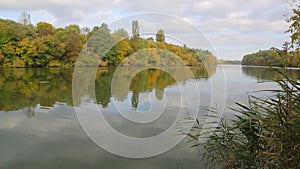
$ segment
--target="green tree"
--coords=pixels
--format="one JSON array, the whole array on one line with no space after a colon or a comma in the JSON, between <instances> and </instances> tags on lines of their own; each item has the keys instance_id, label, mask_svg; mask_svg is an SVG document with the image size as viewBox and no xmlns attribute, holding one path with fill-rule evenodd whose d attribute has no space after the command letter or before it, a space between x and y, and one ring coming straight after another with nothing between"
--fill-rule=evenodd
<instances>
[{"instance_id":1,"label":"green tree","mask_svg":"<svg viewBox=\"0 0 300 169\"><path fill-rule=\"evenodd\" d=\"M44 67L44 66L48 66L50 62L51 61L55 59L57 52L56 53L57 48L57 44L55 39L54 36L50 35L46 35L48 36L40 37L36 38L33 42L33 45L37 47L38 51L38 56L36 61L36 65Z\"/></svg>"},{"instance_id":2,"label":"green tree","mask_svg":"<svg viewBox=\"0 0 300 169\"><path fill-rule=\"evenodd\" d=\"M54 31L54 35L57 40L61 43L65 42L67 39L67 34L64 28L56 28Z\"/></svg>"},{"instance_id":3,"label":"green tree","mask_svg":"<svg viewBox=\"0 0 300 169\"><path fill-rule=\"evenodd\" d=\"M103 23L102 24L89 40L88 43L88 45L95 54L102 60L108 60L114 55L110 55L106 54L114 44L114 40L111 34L110 33L110 29L109 29L107 24Z\"/></svg>"},{"instance_id":4,"label":"green tree","mask_svg":"<svg viewBox=\"0 0 300 169\"><path fill-rule=\"evenodd\" d=\"M300 3L296 1L295 1L291 4L293 8L293 15L287 19L287 21L290 25L288 31L287 29L286 33L290 33L292 35L290 36L291 40L290 47L295 49L295 50L299 52L300 42Z\"/></svg>"},{"instance_id":5,"label":"green tree","mask_svg":"<svg viewBox=\"0 0 300 169\"><path fill-rule=\"evenodd\" d=\"M115 42L117 42L123 39L125 39L129 37L128 34L128 33L125 29L121 28L119 29L117 29L112 35L114 38Z\"/></svg>"},{"instance_id":6,"label":"green tree","mask_svg":"<svg viewBox=\"0 0 300 169\"><path fill-rule=\"evenodd\" d=\"M77 25L72 24L65 27L64 31L62 31L61 36L62 40L65 39L62 44L61 47L65 52L62 57L62 61L63 59L65 63L70 64L74 64L77 58L80 53L84 43L85 39L82 38L80 32L80 27Z\"/></svg>"},{"instance_id":7,"label":"green tree","mask_svg":"<svg viewBox=\"0 0 300 169\"><path fill-rule=\"evenodd\" d=\"M156 33L156 40L157 42L161 42L165 43L165 37L164 33L165 35L164 30L161 29L157 31L159 32Z\"/></svg>"},{"instance_id":8,"label":"green tree","mask_svg":"<svg viewBox=\"0 0 300 169\"><path fill-rule=\"evenodd\" d=\"M92 30L87 34L87 37L88 39L94 35L100 28L99 26L94 26Z\"/></svg>"},{"instance_id":9,"label":"green tree","mask_svg":"<svg viewBox=\"0 0 300 169\"><path fill-rule=\"evenodd\" d=\"M70 33L75 34L80 34L81 31L79 26L74 24L70 24L72 25L69 25L65 27L65 32L68 34L72 34Z\"/></svg>"},{"instance_id":10,"label":"green tree","mask_svg":"<svg viewBox=\"0 0 300 169\"><path fill-rule=\"evenodd\" d=\"M27 37L32 39L33 38L35 37L34 33L33 28L30 24L30 26L25 26L21 24L10 20L6 20L0 19L0 50L1 50L3 45L6 44L11 43L16 46L18 42Z\"/></svg>"},{"instance_id":11,"label":"green tree","mask_svg":"<svg viewBox=\"0 0 300 169\"><path fill-rule=\"evenodd\" d=\"M115 45L110 49L107 55L108 57L106 59L108 62L108 64L113 65L115 66L120 64L122 61L123 60L133 52L132 48L128 39L123 39Z\"/></svg>"},{"instance_id":12,"label":"green tree","mask_svg":"<svg viewBox=\"0 0 300 169\"><path fill-rule=\"evenodd\" d=\"M40 57L38 55L38 51L37 46L33 46L35 45L27 38L24 38L19 44L17 49L16 52L24 62L26 66L37 66L36 63L36 57Z\"/></svg>"},{"instance_id":13,"label":"green tree","mask_svg":"<svg viewBox=\"0 0 300 169\"><path fill-rule=\"evenodd\" d=\"M50 61L54 59L56 54L56 48L57 50L55 39L52 35L48 35L48 36L39 37L31 41L27 38L23 39L19 44L18 48L16 50L17 55L24 61L25 65L31 67L41 67L48 66Z\"/></svg>"},{"instance_id":14,"label":"green tree","mask_svg":"<svg viewBox=\"0 0 300 169\"><path fill-rule=\"evenodd\" d=\"M36 27L37 33L39 37L50 35L53 35L54 26L53 28L52 24L45 22L39 22Z\"/></svg>"},{"instance_id":15,"label":"green tree","mask_svg":"<svg viewBox=\"0 0 300 169\"><path fill-rule=\"evenodd\" d=\"M13 43L14 42L10 42L2 46L1 52L2 50L2 54L4 57L3 62L4 66L8 66L9 67L13 62L16 59L17 55L16 51L17 47L17 44Z\"/></svg>"},{"instance_id":16,"label":"green tree","mask_svg":"<svg viewBox=\"0 0 300 169\"><path fill-rule=\"evenodd\" d=\"M137 20L133 20L132 23L132 32L133 38L137 38L140 37L139 30L139 25Z\"/></svg>"}]
</instances>

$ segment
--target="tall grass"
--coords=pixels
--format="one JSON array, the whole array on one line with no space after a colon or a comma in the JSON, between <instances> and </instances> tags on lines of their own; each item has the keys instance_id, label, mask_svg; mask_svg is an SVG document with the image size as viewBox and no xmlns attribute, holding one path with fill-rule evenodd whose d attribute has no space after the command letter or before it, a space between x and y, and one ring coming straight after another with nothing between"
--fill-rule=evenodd
<instances>
[{"instance_id":1,"label":"tall grass","mask_svg":"<svg viewBox=\"0 0 300 169\"><path fill-rule=\"evenodd\" d=\"M204 145L204 158L209 161L209 168L269 168L273 169L290 168L300 168L300 85L299 81L291 79L283 73L281 73L286 79L275 81L281 88L278 90L269 90L272 94L268 97L264 99L253 96L249 96L249 103L246 105L238 103L237 102L238 108L233 110L239 113L230 123L223 119L220 123L219 127L209 136L208 140ZM190 137L197 141L198 137L197 133L190 134Z\"/></svg>"}]
</instances>

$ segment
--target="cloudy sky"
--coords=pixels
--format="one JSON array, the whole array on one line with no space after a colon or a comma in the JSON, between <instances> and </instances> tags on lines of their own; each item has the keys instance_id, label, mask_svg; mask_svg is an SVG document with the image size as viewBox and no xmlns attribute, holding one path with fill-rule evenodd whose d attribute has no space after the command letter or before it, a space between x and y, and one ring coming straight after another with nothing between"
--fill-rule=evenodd
<instances>
[{"instance_id":1,"label":"cloudy sky","mask_svg":"<svg viewBox=\"0 0 300 169\"><path fill-rule=\"evenodd\" d=\"M69 24L77 24L81 26L85 26L92 27L103 22L110 23L115 22L124 17L134 15L141 13L150 12L169 14L173 16L177 16L182 19L198 28L209 40L215 49L215 54L220 59L241 60L243 55L263 49L268 49L273 46L280 48L285 40L288 40L288 35L283 33L288 27L284 19L291 14L291 9L287 0L187 0L183 1L179 0L166 1L158 0L133 0L129 1L121 0L43 0L1 0L0 5L0 17L3 18L17 20L21 11L28 11L31 15L32 23L35 24L40 21L47 21L58 27L63 27ZM157 24L163 20L156 20ZM190 45L194 48L198 45ZM192 39L192 41L197 41L197 39ZM141 31L143 28L140 24ZM166 35L169 32L165 31Z\"/></svg>"}]
</instances>

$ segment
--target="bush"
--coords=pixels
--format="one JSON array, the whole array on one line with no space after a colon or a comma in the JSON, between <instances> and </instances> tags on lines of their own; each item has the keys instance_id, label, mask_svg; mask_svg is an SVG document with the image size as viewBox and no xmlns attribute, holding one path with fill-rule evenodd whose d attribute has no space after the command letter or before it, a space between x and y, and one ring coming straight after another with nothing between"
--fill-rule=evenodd
<instances>
[{"instance_id":1,"label":"bush","mask_svg":"<svg viewBox=\"0 0 300 169\"><path fill-rule=\"evenodd\" d=\"M278 90L267 91L274 93L270 97L263 99L254 96L250 96L248 105L237 103L237 105L241 108L233 110L240 113L232 122L228 123L223 119L221 122L219 127L209 136L208 141L204 144L205 149L204 158L209 160L211 167L218 168L300 168L300 85L299 81L291 79L283 73L281 73L286 78L283 80L279 80L275 82L282 88ZM194 132L192 135L195 136ZM191 137L195 138L199 137Z\"/></svg>"}]
</instances>

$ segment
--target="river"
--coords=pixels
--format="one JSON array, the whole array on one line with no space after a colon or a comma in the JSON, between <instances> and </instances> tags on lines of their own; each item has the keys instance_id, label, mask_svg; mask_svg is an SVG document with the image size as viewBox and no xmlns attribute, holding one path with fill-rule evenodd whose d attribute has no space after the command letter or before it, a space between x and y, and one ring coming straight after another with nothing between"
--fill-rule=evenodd
<instances>
[{"instance_id":1,"label":"river","mask_svg":"<svg viewBox=\"0 0 300 169\"><path fill-rule=\"evenodd\" d=\"M234 113L228 108L235 107L235 102L247 103L249 94L255 94L265 97L265 93L258 94L253 91L279 88L276 84L269 80L282 78L273 69L260 67L250 67L238 65L221 65L206 68L202 67L193 67L189 69L173 68L157 68L153 67L145 68L128 67L124 68L99 68L94 74L87 68L81 68L82 74L73 75L73 68L29 68L25 69L5 68L0 68L0 169L80 169L84 168L135 169L146 169L205 168L205 163L201 158L201 153L194 148L190 148L189 138L185 138L173 147L173 140L162 139L162 143L154 143L143 147L129 148L135 145L127 145L116 137L112 137L100 121L95 118L93 114L82 114L82 110L85 106L96 107L113 129L123 135L140 139L146 139L160 134L172 126L176 120L178 112L186 111L190 114L186 116L202 118L208 113L207 107L215 107L223 118L232 118ZM92 127L100 127L98 136L93 137L88 129ZM289 71L290 76L300 78L300 70L294 69ZM164 145L159 153L154 147ZM152 157L144 158L135 158L142 155ZM87 80L87 86L80 84ZM84 124L88 119L90 124ZM83 111L88 111L89 107Z\"/></svg>"}]
</instances>

